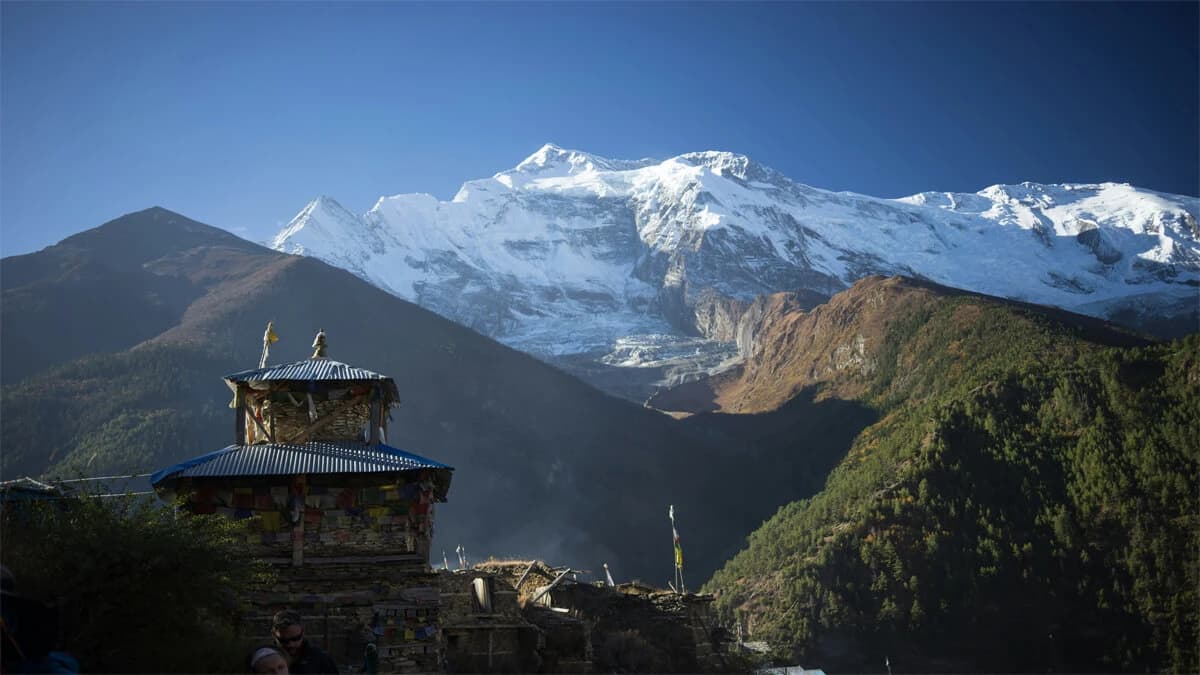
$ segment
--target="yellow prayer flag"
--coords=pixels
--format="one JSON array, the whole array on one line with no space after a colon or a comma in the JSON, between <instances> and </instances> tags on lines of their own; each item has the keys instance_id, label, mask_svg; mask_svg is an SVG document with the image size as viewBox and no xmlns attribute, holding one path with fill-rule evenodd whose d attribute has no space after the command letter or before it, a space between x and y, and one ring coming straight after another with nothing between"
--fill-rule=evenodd
<instances>
[{"instance_id":1,"label":"yellow prayer flag","mask_svg":"<svg viewBox=\"0 0 1200 675\"><path fill-rule=\"evenodd\" d=\"M258 513L262 520L262 529L265 531L274 532L280 530L281 526L281 514L276 511L266 511Z\"/></svg>"}]
</instances>

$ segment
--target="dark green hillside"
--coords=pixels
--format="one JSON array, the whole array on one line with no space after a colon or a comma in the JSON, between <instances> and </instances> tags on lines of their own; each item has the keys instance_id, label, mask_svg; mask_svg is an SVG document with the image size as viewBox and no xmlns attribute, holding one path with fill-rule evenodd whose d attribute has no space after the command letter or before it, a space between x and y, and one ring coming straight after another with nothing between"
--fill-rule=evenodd
<instances>
[{"instance_id":1,"label":"dark green hillside","mask_svg":"<svg viewBox=\"0 0 1200 675\"><path fill-rule=\"evenodd\" d=\"M768 299L763 322L756 332L756 349L739 371L680 388L702 406L718 405L719 411L694 415L681 422L683 428L707 444L728 449L731 464L711 473L710 494L725 494L732 476L753 488L740 497L731 531L752 532L786 503L811 497L821 490L831 470L843 460L864 432L879 434L893 426L899 412L931 399L958 396L1007 371L1012 363L1066 364L1111 345L1144 345L1148 342L1093 319L981 296L910 279L871 277L810 311L801 311L784 295ZM717 558L726 561L745 545L741 538L725 541Z\"/></svg>"},{"instance_id":2,"label":"dark green hillside","mask_svg":"<svg viewBox=\"0 0 1200 675\"><path fill-rule=\"evenodd\" d=\"M1150 669L1197 670L1200 522L1197 477L1200 473L1200 338L1194 336L1166 346L1098 349L1084 341L1064 346L1058 324L1015 320L954 327L943 320L945 307L916 322L898 324L895 363L919 344L920 368L888 368L885 355L870 390L886 415L861 435L818 495L786 506L751 536L749 545L708 583L724 613L749 621L754 638L771 640L788 658L830 669L881 669L886 656L896 671L1121 671ZM955 349L979 358L954 359ZM904 400L899 380L915 395Z\"/></svg>"},{"instance_id":3,"label":"dark green hillside","mask_svg":"<svg viewBox=\"0 0 1200 675\"><path fill-rule=\"evenodd\" d=\"M189 304L204 293L205 283L157 268L164 260L201 247L244 253L267 253L265 249L228 233L157 207L127 215L71 237L35 253L5 258L0 265L0 322L4 326L0 334L0 377L4 383L16 382L42 370L87 354L108 353L127 349L176 325ZM229 269L221 275L228 279Z\"/></svg>"},{"instance_id":4,"label":"dark green hillside","mask_svg":"<svg viewBox=\"0 0 1200 675\"><path fill-rule=\"evenodd\" d=\"M174 345L152 347L112 354L88 356L2 389L0 428L5 452L0 457L0 473L6 477L38 475L66 478L152 470L165 460L174 461L231 443L233 426L219 380L212 375L231 365L231 359L192 346Z\"/></svg>"}]
</instances>

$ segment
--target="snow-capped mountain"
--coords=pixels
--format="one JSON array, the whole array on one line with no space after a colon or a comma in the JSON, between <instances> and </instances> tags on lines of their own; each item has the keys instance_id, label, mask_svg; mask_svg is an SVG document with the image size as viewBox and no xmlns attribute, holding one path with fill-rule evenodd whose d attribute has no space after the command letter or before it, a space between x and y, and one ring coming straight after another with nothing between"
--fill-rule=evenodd
<instances>
[{"instance_id":1,"label":"snow-capped mountain","mask_svg":"<svg viewBox=\"0 0 1200 675\"><path fill-rule=\"evenodd\" d=\"M928 192L893 200L802 185L744 156L723 152L690 153L664 160L613 160L548 144L507 172L465 183L449 203L424 193L385 196L359 217L325 196L307 205L272 241L277 250L314 256L351 271L378 286L527 352L575 364L676 368L680 372L715 367L736 357L739 312L755 295L802 289L825 298L870 273L904 274L955 287L1136 323L1140 317L1194 319L1200 300L1200 199L1143 190L1125 184L995 185L974 193Z\"/></svg>"}]
</instances>

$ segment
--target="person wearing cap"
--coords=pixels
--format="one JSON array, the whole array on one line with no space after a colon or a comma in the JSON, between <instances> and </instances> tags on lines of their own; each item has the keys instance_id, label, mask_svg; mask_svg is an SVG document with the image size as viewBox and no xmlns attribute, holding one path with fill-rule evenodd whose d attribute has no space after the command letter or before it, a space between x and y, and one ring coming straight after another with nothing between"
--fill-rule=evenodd
<instances>
[{"instance_id":1,"label":"person wearing cap","mask_svg":"<svg viewBox=\"0 0 1200 675\"><path fill-rule=\"evenodd\" d=\"M286 610L275 614L273 618L272 634L277 644L288 657L289 674L294 675L305 675L310 674L335 675L339 672L336 664L330 655L318 647L307 642L304 637L304 629L301 616L296 611Z\"/></svg>"}]
</instances>

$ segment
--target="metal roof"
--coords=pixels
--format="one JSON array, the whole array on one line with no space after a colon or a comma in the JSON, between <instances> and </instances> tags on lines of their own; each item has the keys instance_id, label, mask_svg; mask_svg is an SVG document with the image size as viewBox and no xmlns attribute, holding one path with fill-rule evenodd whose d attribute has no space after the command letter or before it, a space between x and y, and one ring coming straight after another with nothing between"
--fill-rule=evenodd
<instances>
[{"instance_id":1,"label":"metal roof","mask_svg":"<svg viewBox=\"0 0 1200 675\"><path fill-rule=\"evenodd\" d=\"M238 372L224 376L227 381L238 382L283 380L294 381L318 380L331 381L378 380L391 380L391 378L372 371L351 366L344 363L325 358L315 358Z\"/></svg>"},{"instance_id":2,"label":"metal roof","mask_svg":"<svg viewBox=\"0 0 1200 675\"><path fill-rule=\"evenodd\" d=\"M248 445L232 445L217 451L191 459L153 474L150 482L156 487L166 480L200 477L235 477L281 475L379 473L431 469L454 470L450 466L383 444L370 445L361 442L345 441L317 441L303 444L271 443Z\"/></svg>"}]
</instances>

